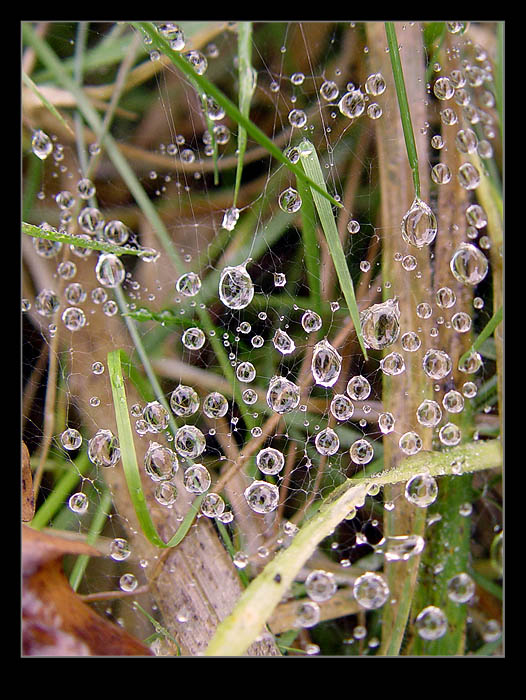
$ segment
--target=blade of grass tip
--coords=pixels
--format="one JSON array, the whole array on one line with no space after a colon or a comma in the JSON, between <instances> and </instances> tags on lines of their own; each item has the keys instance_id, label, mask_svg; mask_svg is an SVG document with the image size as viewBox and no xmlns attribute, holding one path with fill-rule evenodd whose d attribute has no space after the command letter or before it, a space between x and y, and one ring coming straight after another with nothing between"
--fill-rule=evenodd
<instances>
[{"instance_id":1,"label":"blade of grass tip","mask_svg":"<svg viewBox=\"0 0 526 700\"><path fill-rule=\"evenodd\" d=\"M105 488L101 499L90 525L87 537L87 543L93 545L101 533L112 506L112 495L110 490ZM71 572L69 582L73 590L77 591L90 559L89 555L79 555L76 559Z\"/></svg>"},{"instance_id":2,"label":"blade of grass tip","mask_svg":"<svg viewBox=\"0 0 526 700\"><path fill-rule=\"evenodd\" d=\"M463 354L459 360L459 365L462 365L468 358L471 353L479 350L484 341L490 336L491 336L497 326L502 322L503 316L503 307L501 306L494 314L473 343L470 349Z\"/></svg>"},{"instance_id":3,"label":"blade of grass tip","mask_svg":"<svg viewBox=\"0 0 526 700\"><path fill-rule=\"evenodd\" d=\"M241 595L231 614L222 620L205 652L206 656L241 656L262 630L273 611L292 584L301 568L317 547L352 510L363 506L371 485L380 486L406 481L426 467L432 475L440 476L452 474L454 458L464 458L465 470L474 471L502 466L502 450L498 440L465 444L448 453L434 452L420 453L404 460L397 467L367 479L348 479L324 500L315 514L300 529L287 549L280 551L250 583Z\"/></svg>"},{"instance_id":4,"label":"blade of grass tip","mask_svg":"<svg viewBox=\"0 0 526 700\"><path fill-rule=\"evenodd\" d=\"M190 509L173 537L166 544L160 537L151 518L142 486L134 445L133 434L130 422L122 371L120 349L108 352L107 362L108 366L121 453L121 459L129 492L139 523L144 534L151 543L160 548L173 547L180 543L188 531L200 505L201 496L194 500Z\"/></svg>"},{"instance_id":5,"label":"blade of grass tip","mask_svg":"<svg viewBox=\"0 0 526 700\"><path fill-rule=\"evenodd\" d=\"M64 127L72 136L74 136L74 132L66 121L55 107L45 96L39 89L37 85L33 81L23 70L22 73L22 77L23 81L34 94L39 98L42 103Z\"/></svg>"},{"instance_id":6,"label":"blade of grass tip","mask_svg":"<svg viewBox=\"0 0 526 700\"><path fill-rule=\"evenodd\" d=\"M250 110L251 100L255 89L256 83L255 75L251 63L252 41L252 22L240 22L238 26L238 58L239 66L238 70L239 80L239 110L242 115L248 119ZM247 140L247 131L241 124L238 128L237 145L237 161L235 185L233 201L233 206L236 207L243 167L243 159L246 148Z\"/></svg>"},{"instance_id":7,"label":"blade of grass tip","mask_svg":"<svg viewBox=\"0 0 526 700\"><path fill-rule=\"evenodd\" d=\"M103 241L95 240L87 238L83 238L60 231L44 229L40 227L22 221L21 228L22 233L33 237L46 239L77 247L95 250L106 253L111 253L118 256L125 255L132 255L143 256L149 254L146 250L112 245Z\"/></svg>"},{"instance_id":8,"label":"blade of grass tip","mask_svg":"<svg viewBox=\"0 0 526 700\"><path fill-rule=\"evenodd\" d=\"M412 173L415 192L415 197L420 198L420 184L418 164L418 157L412 125L411 117L405 85L404 76L399 51L395 27L393 22L386 22L385 27L395 86L400 112L401 120L409 163Z\"/></svg>"},{"instance_id":9,"label":"blade of grass tip","mask_svg":"<svg viewBox=\"0 0 526 700\"><path fill-rule=\"evenodd\" d=\"M359 310L358 309L352 280L338 232L335 219L329 203L326 198L320 196L318 190L311 187L312 196L328 245L331 256L345 300L347 304L351 318L354 324L357 337L365 359L369 359L361 330ZM300 161L306 174L319 185L320 189L326 188L320 163L314 146L308 139L304 139L299 145Z\"/></svg>"},{"instance_id":10,"label":"blade of grass tip","mask_svg":"<svg viewBox=\"0 0 526 700\"><path fill-rule=\"evenodd\" d=\"M313 310L320 313L321 309L321 294L320 271L321 267L320 254L316 231L316 222L314 202L310 188L298 177L296 183L298 191L302 201L301 209L302 233L305 265L308 283L309 287L310 305Z\"/></svg>"},{"instance_id":11,"label":"blade of grass tip","mask_svg":"<svg viewBox=\"0 0 526 700\"><path fill-rule=\"evenodd\" d=\"M131 22L133 27L150 37L154 46L170 59L174 66L182 72L199 93L203 92L214 99L224 109L226 114L238 124L246 129L247 133L270 153L273 157L284 165L297 176L305 178L305 173L288 159L266 134L249 119L243 115L235 104L224 95L222 91L202 75L197 74L193 67L185 57L171 49L168 41L158 32L153 24L146 22ZM336 200L324 189L317 184L309 180L309 185L318 191L322 196L330 201L334 206L341 207L341 203Z\"/></svg>"}]
</instances>

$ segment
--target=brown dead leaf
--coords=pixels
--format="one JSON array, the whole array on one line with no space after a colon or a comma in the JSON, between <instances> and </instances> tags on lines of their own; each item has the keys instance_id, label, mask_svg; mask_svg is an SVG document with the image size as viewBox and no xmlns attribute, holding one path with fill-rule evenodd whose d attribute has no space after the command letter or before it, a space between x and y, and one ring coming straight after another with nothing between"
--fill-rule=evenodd
<instances>
[{"instance_id":1,"label":"brown dead leaf","mask_svg":"<svg viewBox=\"0 0 526 700\"><path fill-rule=\"evenodd\" d=\"M87 544L43 533L22 525L22 652L24 656L153 656L152 651L121 628L104 619L82 601L71 587L62 569L62 557L66 554L86 554L90 556L100 556L100 552Z\"/></svg>"},{"instance_id":2,"label":"brown dead leaf","mask_svg":"<svg viewBox=\"0 0 526 700\"><path fill-rule=\"evenodd\" d=\"M34 500L32 476L29 451L25 443L22 440L22 521L25 522L31 521L34 515Z\"/></svg>"}]
</instances>

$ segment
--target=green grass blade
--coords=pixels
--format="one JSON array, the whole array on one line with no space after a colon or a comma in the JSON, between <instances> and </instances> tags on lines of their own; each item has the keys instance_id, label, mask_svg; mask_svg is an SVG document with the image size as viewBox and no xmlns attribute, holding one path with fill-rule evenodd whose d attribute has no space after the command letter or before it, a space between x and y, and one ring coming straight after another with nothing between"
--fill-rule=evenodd
<instances>
[{"instance_id":1,"label":"green grass blade","mask_svg":"<svg viewBox=\"0 0 526 700\"><path fill-rule=\"evenodd\" d=\"M322 306L321 299L320 269L321 270L320 252L316 232L316 221L314 201L310 188L303 180L297 178L296 184L298 192L302 200L301 212L302 230L302 236L304 249L303 254L310 294L310 307L319 314Z\"/></svg>"},{"instance_id":2,"label":"green grass blade","mask_svg":"<svg viewBox=\"0 0 526 700\"><path fill-rule=\"evenodd\" d=\"M167 40L158 32L153 24L146 22L132 22L132 26L150 37L154 46L170 59L175 66L183 73L199 93L203 92L214 99L218 104L222 106L228 116L245 129L250 136L262 146L277 160L283 164L297 176L305 178L305 173L288 159L266 134L262 131L249 119L243 115L236 105L232 102L212 83L202 75L198 75L185 57L172 50ZM309 180L309 185L335 206L342 207L341 203L328 194L326 188L322 188L316 183Z\"/></svg>"},{"instance_id":3,"label":"green grass blade","mask_svg":"<svg viewBox=\"0 0 526 700\"><path fill-rule=\"evenodd\" d=\"M470 354L480 349L485 340L491 336L496 328L503 320L503 307L501 306L493 315L476 339L469 350L462 355L459 361L459 365L466 361Z\"/></svg>"},{"instance_id":4,"label":"green grass blade","mask_svg":"<svg viewBox=\"0 0 526 700\"><path fill-rule=\"evenodd\" d=\"M144 534L151 543L160 548L173 547L180 543L188 531L198 510L202 496L196 499L173 537L166 543L162 540L157 531L149 513L142 485L134 446L133 433L130 422L123 377L120 350L115 350L108 353L107 362L111 385L121 453L121 459L129 492L139 523Z\"/></svg>"},{"instance_id":5,"label":"green grass blade","mask_svg":"<svg viewBox=\"0 0 526 700\"><path fill-rule=\"evenodd\" d=\"M39 89L37 85L33 81L23 70L22 72L22 77L23 81L40 100L42 103L64 127L73 137L74 133L69 125L55 107L45 96Z\"/></svg>"},{"instance_id":6,"label":"green grass blade","mask_svg":"<svg viewBox=\"0 0 526 700\"><path fill-rule=\"evenodd\" d=\"M239 111L244 117L249 118L251 100L255 89L255 78L251 63L252 39L252 22L240 22L238 30L239 92ZM233 202L233 206L236 206L240 186L243 167L243 159L246 148L247 140L247 132L244 126L239 125L238 129L237 146L237 161L236 176Z\"/></svg>"},{"instance_id":7,"label":"green grass blade","mask_svg":"<svg viewBox=\"0 0 526 700\"><path fill-rule=\"evenodd\" d=\"M299 144L300 154L300 161L304 170L308 177L318 184L318 188L311 188L313 200L328 244L329 249L342 291L347 304L364 357L368 359L366 348L361 331L359 310L358 309L352 280L338 232L334 216L328 200L320 195L318 190L325 188L325 184L321 167L314 145L309 140L305 139Z\"/></svg>"},{"instance_id":8,"label":"green grass blade","mask_svg":"<svg viewBox=\"0 0 526 700\"><path fill-rule=\"evenodd\" d=\"M399 51L395 27L393 22L386 22L385 27L397 96L400 112L403 131L409 163L412 173L415 192L415 196L420 198L420 184L418 164L418 157L412 125L411 117L405 85L404 76Z\"/></svg>"},{"instance_id":9,"label":"green grass blade","mask_svg":"<svg viewBox=\"0 0 526 700\"><path fill-rule=\"evenodd\" d=\"M278 553L249 585L241 595L232 613L219 624L215 634L205 652L206 656L241 656L263 629L266 622L279 602L289 589L301 568L322 540L334 531L335 527L348 515L352 508L363 506L370 485L384 486L405 481L426 468L432 476L452 475L452 464L456 458L464 458L464 471L473 471L502 466L502 451L499 439L482 442L470 443L454 448L447 453L439 452L419 453L404 460L395 468L366 479L348 479L325 499L318 510L300 529L287 549Z\"/></svg>"},{"instance_id":10,"label":"green grass blade","mask_svg":"<svg viewBox=\"0 0 526 700\"><path fill-rule=\"evenodd\" d=\"M21 227L22 233L36 238L40 238L54 241L73 246L95 250L106 253L111 253L118 256L125 255L131 255L144 256L150 252L143 249L128 248L120 246L116 246L102 241L75 236L61 231L43 229L40 227L22 221Z\"/></svg>"}]
</instances>

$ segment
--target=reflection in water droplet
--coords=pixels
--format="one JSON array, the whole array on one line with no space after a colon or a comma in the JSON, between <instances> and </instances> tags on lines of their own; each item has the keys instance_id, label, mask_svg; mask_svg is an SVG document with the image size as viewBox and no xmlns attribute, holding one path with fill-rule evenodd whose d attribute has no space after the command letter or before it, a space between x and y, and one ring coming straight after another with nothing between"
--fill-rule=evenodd
<instances>
[{"instance_id":1,"label":"reflection in water droplet","mask_svg":"<svg viewBox=\"0 0 526 700\"><path fill-rule=\"evenodd\" d=\"M350 379L347 385L347 392L351 399L363 401L369 397L371 391L371 387L368 380L363 375L357 375Z\"/></svg>"},{"instance_id":2,"label":"reflection in water droplet","mask_svg":"<svg viewBox=\"0 0 526 700\"><path fill-rule=\"evenodd\" d=\"M179 455L192 459L201 455L204 451L206 447L206 441L202 432L196 426L190 425L184 425L177 430L174 437L174 446Z\"/></svg>"},{"instance_id":3,"label":"reflection in water droplet","mask_svg":"<svg viewBox=\"0 0 526 700\"><path fill-rule=\"evenodd\" d=\"M475 584L472 578L465 572L461 572L447 581L447 594L450 600L456 603L467 603L473 596L475 592Z\"/></svg>"},{"instance_id":4,"label":"reflection in water droplet","mask_svg":"<svg viewBox=\"0 0 526 700\"><path fill-rule=\"evenodd\" d=\"M383 606L389 597L389 589L387 583L381 575L374 572L366 572L357 578L354 583L353 590L354 597L360 606L368 610L377 609Z\"/></svg>"},{"instance_id":5,"label":"reflection in water droplet","mask_svg":"<svg viewBox=\"0 0 526 700\"><path fill-rule=\"evenodd\" d=\"M253 298L254 294L254 287L251 278L244 265L232 267L225 267L221 274L219 285L219 295L220 299L224 305L231 309L242 309L249 305Z\"/></svg>"},{"instance_id":6,"label":"reflection in water droplet","mask_svg":"<svg viewBox=\"0 0 526 700\"><path fill-rule=\"evenodd\" d=\"M405 496L408 501L414 505L423 508L432 504L436 499L438 495L438 486L436 480L430 474L422 473L414 476L407 481L405 488Z\"/></svg>"},{"instance_id":7,"label":"reflection in water droplet","mask_svg":"<svg viewBox=\"0 0 526 700\"><path fill-rule=\"evenodd\" d=\"M86 513L88 509L89 503L88 497L82 492L77 492L79 493L75 493L69 498L68 505L71 511L78 514L82 514Z\"/></svg>"},{"instance_id":8,"label":"reflection in water droplet","mask_svg":"<svg viewBox=\"0 0 526 700\"><path fill-rule=\"evenodd\" d=\"M186 469L184 473L184 485L186 490L191 493L202 494L210 487L211 481L211 477L207 468L201 464L194 464Z\"/></svg>"},{"instance_id":9,"label":"reflection in water droplet","mask_svg":"<svg viewBox=\"0 0 526 700\"><path fill-rule=\"evenodd\" d=\"M434 241L437 233L437 221L435 215L427 204L416 196L411 206L402 219L401 230L403 239L409 244L419 248L429 245Z\"/></svg>"},{"instance_id":10,"label":"reflection in water droplet","mask_svg":"<svg viewBox=\"0 0 526 700\"><path fill-rule=\"evenodd\" d=\"M451 271L456 279L464 285L475 286L481 282L486 277L488 270L488 260L481 250L472 244L462 243L451 259L450 264Z\"/></svg>"},{"instance_id":11,"label":"reflection in water droplet","mask_svg":"<svg viewBox=\"0 0 526 700\"><path fill-rule=\"evenodd\" d=\"M264 481L255 480L244 492L245 499L251 509L258 513L270 513L276 509L279 501L279 490L277 486L268 482Z\"/></svg>"},{"instance_id":12,"label":"reflection in water droplet","mask_svg":"<svg viewBox=\"0 0 526 700\"><path fill-rule=\"evenodd\" d=\"M256 456L256 464L262 473L272 475L278 474L283 469L285 462L284 455L276 449L271 447L268 447L261 450Z\"/></svg>"},{"instance_id":13,"label":"reflection in water droplet","mask_svg":"<svg viewBox=\"0 0 526 700\"><path fill-rule=\"evenodd\" d=\"M193 272L189 272L180 276L176 282L175 289L185 297L193 297L198 293L201 287L201 281L199 275Z\"/></svg>"},{"instance_id":14,"label":"reflection in water droplet","mask_svg":"<svg viewBox=\"0 0 526 700\"><path fill-rule=\"evenodd\" d=\"M125 276L125 269L121 260L115 254L106 253L99 256L95 270L96 276L99 283L104 287L111 288L115 288L123 283Z\"/></svg>"},{"instance_id":15,"label":"reflection in water droplet","mask_svg":"<svg viewBox=\"0 0 526 700\"><path fill-rule=\"evenodd\" d=\"M315 447L319 454L329 456L334 454L338 451L340 443L338 436L334 430L330 428L326 428L317 434L315 440Z\"/></svg>"},{"instance_id":16,"label":"reflection in water droplet","mask_svg":"<svg viewBox=\"0 0 526 700\"><path fill-rule=\"evenodd\" d=\"M280 353L284 355L291 354L296 348L295 342L293 340L286 332L280 329L277 329L273 338L273 345Z\"/></svg>"},{"instance_id":17,"label":"reflection in water droplet","mask_svg":"<svg viewBox=\"0 0 526 700\"><path fill-rule=\"evenodd\" d=\"M181 341L186 348L190 350L199 350L204 346L206 339L204 332L200 328L196 327L192 327L185 330L182 336Z\"/></svg>"},{"instance_id":18,"label":"reflection in water droplet","mask_svg":"<svg viewBox=\"0 0 526 700\"><path fill-rule=\"evenodd\" d=\"M170 406L174 414L181 417L193 415L199 409L199 398L197 392L192 387L184 385L179 385L174 390L170 396Z\"/></svg>"},{"instance_id":19,"label":"reflection in water droplet","mask_svg":"<svg viewBox=\"0 0 526 700\"><path fill-rule=\"evenodd\" d=\"M441 638L447 631L448 623L444 612L439 608L435 606L426 606L417 616L415 620L415 627L419 636L423 639L430 641Z\"/></svg>"},{"instance_id":20,"label":"reflection in water droplet","mask_svg":"<svg viewBox=\"0 0 526 700\"><path fill-rule=\"evenodd\" d=\"M205 397L202 408L205 415L210 418L215 419L225 416L228 410L228 402L224 395L218 392L212 392Z\"/></svg>"},{"instance_id":21,"label":"reflection in water droplet","mask_svg":"<svg viewBox=\"0 0 526 700\"><path fill-rule=\"evenodd\" d=\"M444 378L451 372L452 366L452 362L450 356L445 351L437 349L429 349L425 354L423 360L423 367L424 371L430 378L439 380Z\"/></svg>"},{"instance_id":22,"label":"reflection in water droplet","mask_svg":"<svg viewBox=\"0 0 526 700\"><path fill-rule=\"evenodd\" d=\"M290 187L286 189L279 195L278 202L279 205L282 210L287 213L294 213L298 211L302 205L302 201L300 195L294 188Z\"/></svg>"},{"instance_id":23,"label":"reflection in water droplet","mask_svg":"<svg viewBox=\"0 0 526 700\"><path fill-rule=\"evenodd\" d=\"M354 412L354 406L350 399L345 394L335 394L331 402L330 407L331 414L338 420L343 421L350 419Z\"/></svg>"},{"instance_id":24,"label":"reflection in water droplet","mask_svg":"<svg viewBox=\"0 0 526 700\"><path fill-rule=\"evenodd\" d=\"M318 569L310 572L305 581L305 589L310 599L316 602L323 602L330 599L336 593L337 585L334 575L332 573Z\"/></svg>"},{"instance_id":25,"label":"reflection in water droplet","mask_svg":"<svg viewBox=\"0 0 526 700\"><path fill-rule=\"evenodd\" d=\"M317 332L322 326L322 320L320 316L315 312L311 310L306 310L302 316L301 322L304 330L308 333Z\"/></svg>"},{"instance_id":26,"label":"reflection in water droplet","mask_svg":"<svg viewBox=\"0 0 526 700\"><path fill-rule=\"evenodd\" d=\"M366 347L376 350L384 349L395 342L399 336L400 328L399 320L400 318L400 312L397 297L372 306L360 313L360 322L362 334Z\"/></svg>"},{"instance_id":27,"label":"reflection in water droplet","mask_svg":"<svg viewBox=\"0 0 526 700\"><path fill-rule=\"evenodd\" d=\"M149 477L154 481L166 481L172 479L178 470L179 466L177 457L173 451L167 447L155 442L150 442L149 447L144 456L144 462L145 470Z\"/></svg>"},{"instance_id":28,"label":"reflection in water droplet","mask_svg":"<svg viewBox=\"0 0 526 700\"><path fill-rule=\"evenodd\" d=\"M289 380L281 376L274 376L270 381L266 396L267 404L271 409L280 414L287 413L295 409L299 405L300 397L300 387Z\"/></svg>"},{"instance_id":29,"label":"reflection in water droplet","mask_svg":"<svg viewBox=\"0 0 526 700\"><path fill-rule=\"evenodd\" d=\"M120 458L119 439L113 435L111 431L104 429L100 429L88 442L88 456L91 462L98 466L109 467L113 467Z\"/></svg>"},{"instance_id":30,"label":"reflection in water droplet","mask_svg":"<svg viewBox=\"0 0 526 700\"><path fill-rule=\"evenodd\" d=\"M382 553L387 561L406 561L412 557L419 554L423 551L425 544L424 538L418 535L410 534L412 535L388 536L375 547L375 551Z\"/></svg>"},{"instance_id":31,"label":"reflection in water droplet","mask_svg":"<svg viewBox=\"0 0 526 700\"><path fill-rule=\"evenodd\" d=\"M335 348L325 339L315 345L313 352L311 363L311 367L312 375L316 384L325 387L332 387L338 379L340 374L342 358Z\"/></svg>"}]
</instances>

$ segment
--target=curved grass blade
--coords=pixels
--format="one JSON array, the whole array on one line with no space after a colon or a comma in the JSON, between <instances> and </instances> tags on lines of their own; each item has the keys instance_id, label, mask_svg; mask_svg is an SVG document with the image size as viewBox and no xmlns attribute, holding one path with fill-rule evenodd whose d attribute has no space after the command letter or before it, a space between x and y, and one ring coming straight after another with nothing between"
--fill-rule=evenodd
<instances>
[{"instance_id":1,"label":"curved grass blade","mask_svg":"<svg viewBox=\"0 0 526 700\"><path fill-rule=\"evenodd\" d=\"M197 74L187 59L175 51L171 49L168 41L158 32L153 24L146 22L131 22L132 26L150 37L154 46L170 59L173 64L182 72L200 94L204 93L215 100L218 104L222 106L228 116L245 129L250 136L262 146L277 160L283 164L298 177L305 179L305 174L283 154L270 138L239 110L237 106L232 102L212 83L202 75ZM312 187L322 196L335 206L340 207L343 205L327 193L327 190L307 178L308 184Z\"/></svg>"},{"instance_id":2,"label":"curved grass blade","mask_svg":"<svg viewBox=\"0 0 526 700\"><path fill-rule=\"evenodd\" d=\"M365 343L361 331L360 318L352 280L338 232L334 216L328 200L320 195L318 190L326 188L320 163L314 146L308 139L304 139L299 145L301 164L306 175L319 185L316 189L311 186L312 197L328 244L329 249L342 291L350 313L364 358L368 359Z\"/></svg>"},{"instance_id":3,"label":"curved grass blade","mask_svg":"<svg viewBox=\"0 0 526 700\"><path fill-rule=\"evenodd\" d=\"M115 350L108 353L107 362L111 385L121 453L121 459L129 492L139 523L144 534L151 543L160 548L174 547L180 543L188 531L198 511L203 496L196 498L181 524L172 538L166 543L162 540L157 531L149 513L140 477L134 445L133 436L128 410L122 370L120 350Z\"/></svg>"},{"instance_id":4,"label":"curved grass blade","mask_svg":"<svg viewBox=\"0 0 526 700\"><path fill-rule=\"evenodd\" d=\"M415 196L420 198L420 184L418 164L418 157L407 96L402 66L398 47L398 43L395 28L393 22L386 22L385 27L397 96L400 110L401 120L409 163L412 173L415 192Z\"/></svg>"},{"instance_id":5,"label":"curved grass blade","mask_svg":"<svg viewBox=\"0 0 526 700\"><path fill-rule=\"evenodd\" d=\"M240 22L238 30L238 50L239 72L239 110L248 120L251 101L255 88L255 79L251 63L252 35L252 22ZM236 207L243 167L243 159L246 148L247 140L247 134L246 129L239 124L237 142L237 163L235 184L233 202L233 206Z\"/></svg>"},{"instance_id":6,"label":"curved grass blade","mask_svg":"<svg viewBox=\"0 0 526 700\"><path fill-rule=\"evenodd\" d=\"M54 230L43 229L37 226L22 221L21 227L22 233L36 238L40 238L54 241L73 246L95 250L106 253L111 253L118 256L125 255L133 255L140 256L151 255L151 251L137 248L128 248L117 246L97 240L83 238Z\"/></svg>"},{"instance_id":7,"label":"curved grass blade","mask_svg":"<svg viewBox=\"0 0 526 700\"><path fill-rule=\"evenodd\" d=\"M464 459L464 472L500 467L502 463L502 451L499 439L465 444L447 452L433 452L419 453L402 461L397 467L369 478L348 479L325 499L315 514L300 529L288 548L278 553L249 585L241 595L232 613L219 624L215 634L205 652L206 656L241 656L260 633L276 606L289 589L301 568L322 540L329 535L353 508L363 506L369 489L372 485L379 486L403 482L427 468L433 476L451 475L455 459Z\"/></svg>"}]
</instances>

